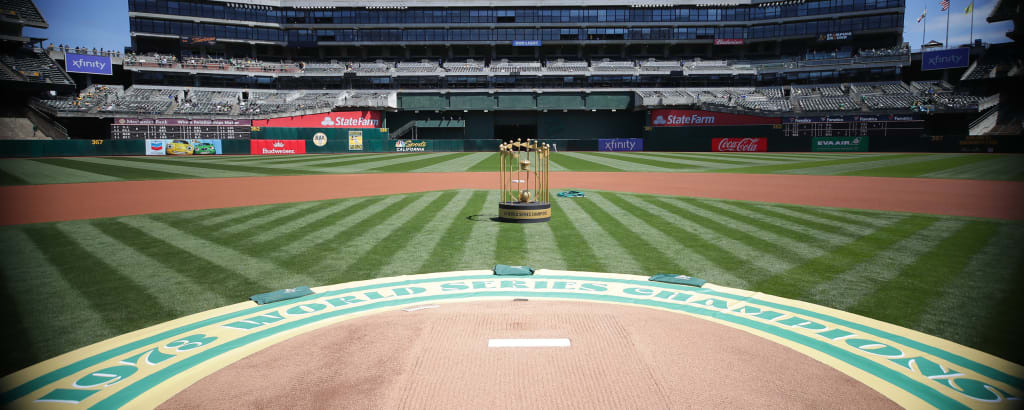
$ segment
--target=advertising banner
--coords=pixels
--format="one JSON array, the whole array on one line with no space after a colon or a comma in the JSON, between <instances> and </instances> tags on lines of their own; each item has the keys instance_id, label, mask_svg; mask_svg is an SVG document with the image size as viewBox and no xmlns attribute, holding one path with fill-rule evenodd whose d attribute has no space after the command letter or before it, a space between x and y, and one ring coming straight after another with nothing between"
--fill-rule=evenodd
<instances>
[{"instance_id":1,"label":"advertising banner","mask_svg":"<svg viewBox=\"0 0 1024 410\"><path fill-rule=\"evenodd\" d=\"M716 45L744 45L744 39L740 38L715 38L713 44Z\"/></svg>"},{"instance_id":2,"label":"advertising banner","mask_svg":"<svg viewBox=\"0 0 1024 410\"><path fill-rule=\"evenodd\" d=\"M280 127L303 128L380 128L382 121L382 113L379 111L348 111L344 112L334 112L290 117L276 118L264 120L253 120L252 125L258 127Z\"/></svg>"},{"instance_id":3,"label":"advertising banner","mask_svg":"<svg viewBox=\"0 0 1024 410\"><path fill-rule=\"evenodd\" d=\"M120 125L154 125L161 126L174 125L182 126L186 125L199 126L252 126L252 120L232 119L193 119L171 118L116 118L113 123Z\"/></svg>"},{"instance_id":4,"label":"advertising banner","mask_svg":"<svg viewBox=\"0 0 1024 410\"><path fill-rule=\"evenodd\" d=\"M899 115L892 114L888 115L868 115L846 116L826 116L796 117L783 117L781 122L798 124L807 123L845 122L874 122L895 121L899 122L908 121L920 121L920 117L916 115Z\"/></svg>"},{"instance_id":5,"label":"advertising banner","mask_svg":"<svg viewBox=\"0 0 1024 410\"><path fill-rule=\"evenodd\" d=\"M704 126L739 125L775 125L780 123L780 117L765 117L744 115L709 111L695 110L656 109L650 111L650 122L652 126L659 127Z\"/></svg>"},{"instance_id":6,"label":"advertising banner","mask_svg":"<svg viewBox=\"0 0 1024 410\"><path fill-rule=\"evenodd\" d=\"M643 151L643 139L639 138L627 138L623 139L599 139L599 151Z\"/></svg>"},{"instance_id":7,"label":"advertising banner","mask_svg":"<svg viewBox=\"0 0 1024 410\"><path fill-rule=\"evenodd\" d=\"M93 74L106 75L112 75L112 66L110 57L106 56L100 56L66 53L65 58L66 72Z\"/></svg>"},{"instance_id":8,"label":"advertising banner","mask_svg":"<svg viewBox=\"0 0 1024 410\"><path fill-rule=\"evenodd\" d=\"M306 154L306 140L250 140L251 155L277 155Z\"/></svg>"},{"instance_id":9,"label":"advertising banner","mask_svg":"<svg viewBox=\"0 0 1024 410\"><path fill-rule=\"evenodd\" d=\"M363 151L363 135L362 131L348 131L348 149L351 151Z\"/></svg>"},{"instance_id":10,"label":"advertising banner","mask_svg":"<svg viewBox=\"0 0 1024 410\"><path fill-rule=\"evenodd\" d=\"M541 40L514 40L511 44L515 47L539 47L543 44Z\"/></svg>"},{"instance_id":11,"label":"advertising banner","mask_svg":"<svg viewBox=\"0 0 1024 410\"><path fill-rule=\"evenodd\" d=\"M428 142L421 140L396 140L394 145L396 152L425 152L427 149Z\"/></svg>"},{"instance_id":12,"label":"advertising banner","mask_svg":"<svg viewBox=\"0 0 1024 410\"><path fill-rule=\"evenodd\" d=\"M868 152L869 139L866 135L861 137L816 137L812 138L812 152Z\"/></svg>"},{"instance_id":13,"label":"advertising banner","mask_svg":"<svg viewBox=\"0 0 1024 410\"><path fill-rule=\"evenodd\" d=\"M223 154L222 141L218 139L146 139L146 155L219 155Z\"/></svg>"},{"instance_id":14,"label":"advertising banner","mask_svg":"<svg viewBox=\"0 0 1024 410\"><path fill-rule=\"evenodd\" d=\"M712 138L712 152L767 152L767 146L768 142L767 138Z\"/></svg>"},{"instance_id":15,"label":"advertising banner","mask_svg":"<svg viewBox=\"0 0 1024 410\"><path fill-rule=\"evenodd\" d=\"M922 60L921 71L967 67L969 64L969 48L960 48L932 51L927 51L922 54Z\"/></svg>"}]
</instances>

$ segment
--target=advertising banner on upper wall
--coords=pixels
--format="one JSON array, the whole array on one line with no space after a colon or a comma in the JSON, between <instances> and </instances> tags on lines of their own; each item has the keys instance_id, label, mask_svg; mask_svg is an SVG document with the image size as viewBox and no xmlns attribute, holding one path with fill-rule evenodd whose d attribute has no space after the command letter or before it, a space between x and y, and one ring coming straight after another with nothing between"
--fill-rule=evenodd
<instances>
[{"instance_id":1,"label":"advertising banner on upper wall","mask_svg":"<svg viewBox=\"0 0 1024 410\"><path fill-rule=\"evenodd\" d=\"M65 53L65 71L69 72L80 73L106 75L112 75L112 66L110 57L106 56L100 56L69 53Z\"/></svg>"},{"instance_id":2,"label":"advertising banner on upper wall","mask_svg":"<svg viewBox=\"0 0 1024 410\"><path fill-rule=\"evenodd\" d=\"M345 111L289 117L276 118L264 120L253 120L252 125L256 127L278 127L301 128L380 128L382 123L382 113L378 111Z\"/></svg>"},{"instance_id":3,"label":"advertising banner on upper wall","mask_svg":"<svg viewBox=\"0 0 1024 410\"><path fill-rule=\"evenodd\" d=\"M146 139L146 155L220 155L223 153L221 140L217 139Z\"/></svg>"},{"instance_id":4,"label":"advertising banner on upper wall","mask_svg":"<svg viewBox=\"0 0 1024 410\"><path fill-rule=\"evenodd\" d=\"M643 139L639 138L626 138L622 139L599 139L599 151L643 151Z\"/></svg>"},{"instance_id":5,"label":"advertising banner on upper wall","mask_svg":"<svg viewBox=\"0 0 1024 410\"><path fill-rule=\"evenodd\" d=\"M764 117L698 110L656 109L650 111L650 125L658 127L703 126L742 125L777 125L781 122L779 117Z\"/></svg>"},{"instance_id":6,"label":"advertising banner on upper wall","mask_svg":"<svg viewBox=\"0 0 1024 410\"><path fill-rule=\"evenodd\" d=\"M970 48L963 47L951 49L932 51L925 51L922 55L921 71L968 67L969 63L969 58Z\"/></svg>"},{"instance_id":7,"label":"advertising banner on upper wall","mask_svg":"<svg viewBox=\"0 0 1024 410\"><path fill-rule=\"evenodd\" d=\"M302 154L306 154L306 140L250 140L251 155L279 155Z\"/></svg>"},{"instance_id":8,"label":"advertising banner on upper wall","mask_svg":"<svg viewBox=\"0 0 1024 410\"><path fill-rule=\"evenodd\" d=\"M713 45L744 45L744 39L740 38L717 38L713 40Z\"/></svg>"},{"instance_id":9,"label":"advertising banner on upper wall","mask_svg":"<svg viewBox=\"0 0 1024 410\"><path fill-rule=\"evenodd\" d=\"M859 137L812 137L812 152L868 152L868 145L869 140L867 136Z\"/></svg>"},{"instance_id":10,"label":"advertising banner on upper wall","mask_svg":"<svg viewBox=\"0 0 1024 410\"><path fill-rule=\"evenodd\" d=\"M767 138L712 138L712 152L767 152L767 148L768 142Z\"/></svg>"}]
</instances>

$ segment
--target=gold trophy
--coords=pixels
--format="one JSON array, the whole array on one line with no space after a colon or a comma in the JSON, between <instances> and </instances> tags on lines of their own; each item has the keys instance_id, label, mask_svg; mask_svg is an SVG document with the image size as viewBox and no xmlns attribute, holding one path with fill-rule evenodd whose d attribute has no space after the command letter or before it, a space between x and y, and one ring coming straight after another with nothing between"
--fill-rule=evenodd
<instances>
[{"instance_id":1,"label":"gold trophy","mask_svg":"<svg viewBox=\"0 0 1024 410\"><path fill-rule=\"evenodd\" d=\"M520 138L515 141L510 141L499 146L499 173L500 185L499 220L503 222L528 223L550 221L551 209L548 186L550 146L528 138L524 143Z\"/></svg>"}]
</instances>

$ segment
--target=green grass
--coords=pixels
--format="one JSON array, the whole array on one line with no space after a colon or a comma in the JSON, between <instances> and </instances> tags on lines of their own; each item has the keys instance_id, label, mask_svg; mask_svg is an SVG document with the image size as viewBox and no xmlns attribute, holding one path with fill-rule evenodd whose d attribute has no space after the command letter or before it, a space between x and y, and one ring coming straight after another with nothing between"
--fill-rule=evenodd
<instances>
[{"instance_id":1,"label":"green grass","mask_svg":"<svg viewBox=\"0 0 1024 410\"><path fill-rule=\"evenodd\" d=\"M0 185L17 185L163 179L331 174L339 173L416 172L493 172L497 170L497 154L471 153L385 153L371 154L305 155L292 158L275 156L133 157L0 159ZM619 153L593 152L589 153L554 153L551 158L552 168L558 171L609 172L632 171L655 172L705 172L836 175L1005 180L1024 180L1024 156L1009 154L893 154L868 153L864 154L684 153Z\"/></svg>"},{"instance_id":2,"label":"green grass","mask_svg":"<svg viewBox=\"0 0 1024 410\"><path fill-rule=\"evenodd\" d=\"M299 285L317 286L375 277L488 267L496 263L525 264L540 268L617 272L647 275L660 272L687 273L719 284L775 294L844 309L944 337L1022 363L1024 355L1016 345L1022 332L1010 324L1020 310L1024 281L1024 258L1017 249L1024 238L1024 226L1017 222L620 193L588 192L587 198L554 198L552 222L545 224L500 224L490 220L497 212L494 191L443 191L422 193L0 227L0 244L5 250L0 265L6 337L1 372L7 373L59 354L142 327L243 300L252 294Z\"/></svg>"}]
</instances>

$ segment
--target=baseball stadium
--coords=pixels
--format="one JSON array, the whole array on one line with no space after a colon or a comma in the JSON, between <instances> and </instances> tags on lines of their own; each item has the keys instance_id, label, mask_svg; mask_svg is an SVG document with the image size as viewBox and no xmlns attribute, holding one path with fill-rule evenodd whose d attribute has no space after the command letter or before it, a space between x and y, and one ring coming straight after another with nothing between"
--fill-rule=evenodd
<instances>
[{"instance_id":1,"label":"baseball stadium","mask_svg":"<svg viewBox=\"0 0 1024 410\"><path fill-rule=\"evenodd\" d=\"M1024 395L1024 252L1023 56L1015 30L1024 14L1021 0L940 0L901 0L506 0L176 0L98 0L91 2L0 0L0 302L4 334L0 364L0 406L19 409L458 408L1021 408ZM103 27L61 27L53 17L98 12L129 30L115 50L54 42L37 35L63 28L84 36ZM970 42L949 38L951 22L970 21ZM997 24L1007 28L996 42L981 36Z\"/></svg>"}]
</instances>

